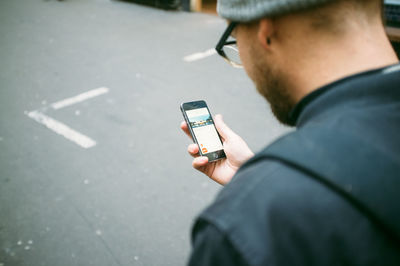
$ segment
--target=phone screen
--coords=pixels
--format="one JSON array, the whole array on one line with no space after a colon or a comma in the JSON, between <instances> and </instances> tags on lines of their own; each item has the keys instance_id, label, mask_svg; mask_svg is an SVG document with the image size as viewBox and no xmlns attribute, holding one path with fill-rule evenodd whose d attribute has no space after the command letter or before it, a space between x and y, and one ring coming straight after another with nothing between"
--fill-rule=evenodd
<instances>
[{"instance_id":1,"label":"phone screen","mask_svg":"<svg viewBox=\"0 0 400 266\"><path fill-rule=\"evenodd\" d=\"M213 121L209 112L207 108L203 107L204 108L195 109L186 111L186 114L193 132L197 140L198 145L201 150L202 154L205 154L221 150L224 148L221 142L217 131L214 125Z\"/></svg>"}]
</instances>

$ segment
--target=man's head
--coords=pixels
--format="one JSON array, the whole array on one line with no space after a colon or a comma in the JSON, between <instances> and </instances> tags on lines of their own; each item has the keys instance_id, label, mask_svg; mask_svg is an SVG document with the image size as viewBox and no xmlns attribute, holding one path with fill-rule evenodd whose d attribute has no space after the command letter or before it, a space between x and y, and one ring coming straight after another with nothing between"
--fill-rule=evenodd
<instances>
[{"instance_id":1,"label":"man's head","mask_svg":"<svg viewBox=\"0 0 400 266\"><path fill-rule=\"evenodd\" d=\"M354 47L365 47L369 42L374 42L377 34L383 30L381 19L381 0L339 0L335 1L323 0L303 1L297 0L218 0L218 10L221 16L238 23L232 34L236 39L243 65L248 75L254 82L259 92L268 100L275 115L283 124L293 125L289 118L289 113L298 101L313 90L337 79L368 68L370 64L363 63L357 56L358 51ZM349 54L354 56L354 62L350 61Z\"/></svg>"}]
</instances>

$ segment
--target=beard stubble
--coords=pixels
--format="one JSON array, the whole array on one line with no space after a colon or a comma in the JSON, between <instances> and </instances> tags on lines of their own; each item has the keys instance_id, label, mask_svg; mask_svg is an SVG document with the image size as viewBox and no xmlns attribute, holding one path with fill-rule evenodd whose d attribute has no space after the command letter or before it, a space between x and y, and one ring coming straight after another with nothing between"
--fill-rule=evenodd
<instances>
[{"instance_id":1,"label":"beard stubble","mask_svg":"<svg viewBox=\"0 0 400 266\"><path fill-rule=\"evenodd\" d=\"M256 76L254 81L258 92L268 101L271 107L272 112L279 122L285 125L292 126L295 124L290 117L290 114L296 103L292 96L291 92L293 88L290 83L288 77L280 70L271 66L266 66L264 63L263 66L255 66L256 70Z\"/></svg>"}]
</instances>

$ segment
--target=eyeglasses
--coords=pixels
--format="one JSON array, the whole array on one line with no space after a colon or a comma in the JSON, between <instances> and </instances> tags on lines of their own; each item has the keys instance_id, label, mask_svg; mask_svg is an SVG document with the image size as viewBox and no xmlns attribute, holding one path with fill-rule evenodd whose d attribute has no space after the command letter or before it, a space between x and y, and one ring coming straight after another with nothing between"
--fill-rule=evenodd
<instances>
[{"instance_id":1,"label":"eyeglasses","mask_svg":"<svg viewBox=\"0 0 400 266\"><path fill-rule=\"evenodd\" d=\"M242 63L240 59L239 53L236 40L231 35L232 32L235 27L238 23L236 22L231 22L228 26L228 27L223 34L217 45L215 49L216 49L217 53L225 59L228 63L234 67L239 68L243 68Z\"/></svg>"}]
</instances>

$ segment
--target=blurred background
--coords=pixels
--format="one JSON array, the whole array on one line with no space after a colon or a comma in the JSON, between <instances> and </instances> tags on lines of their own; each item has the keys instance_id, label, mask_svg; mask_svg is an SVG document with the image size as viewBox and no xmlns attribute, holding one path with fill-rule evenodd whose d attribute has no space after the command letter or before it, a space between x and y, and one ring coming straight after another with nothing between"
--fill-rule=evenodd
<instances>
[{"instance_id":1,"label":"blurred background","mask_svg":"<svg viewBox=\"0 0 400 266\"><path fill-rule=\"evenodd\" d=\"M186 148L191 141L178 129L182 118L179 108L181 102L203 99L207 101L213 114L222 113L227 124L247 141L253 150L257 151L289 130L279 124L273 117L267 103L259 96L243 70L232 68L216 55L213 49L226 27L226 22L216 16L215 1L157 0L120 1L114 0L0 0L0 265L185 265L190 252L190 229L197 214L211 202L221 187L193 169ZM395 18L389 29L393 41L398 39L397 5L392 3Z\"/></svg>"}]
</instances>

